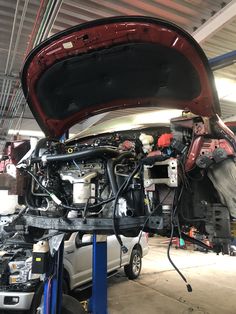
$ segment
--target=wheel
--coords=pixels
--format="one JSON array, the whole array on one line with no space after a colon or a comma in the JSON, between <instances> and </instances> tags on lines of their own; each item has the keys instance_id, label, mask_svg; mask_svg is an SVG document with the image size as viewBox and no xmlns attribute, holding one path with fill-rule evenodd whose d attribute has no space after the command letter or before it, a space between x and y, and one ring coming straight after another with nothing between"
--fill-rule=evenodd
<instances>
[{"instance_id":1,"label":"wheel","mask_svg":"<svg viewBox=\"0 0 236 314\"><path fill-rule=\"evenodd\" d=\"M62 295L61 314L87 314L83 307L79 301L73 297L65 294ZM36 305L33 307L31 309L27 314L40 314L44 313L43 310L43 293L41 293L41 298L37 308Z\"/></svg>"},{"instance_id":2,"label":"wheel","mask_svg":"<svg viewBox=\"0 0 236 314\"><path fill-rule=\"evenodd\" d=\"M87 313L83 308L80 302L71 296L65 295L63 295L62 308L61 313L64 314L85 314Z\"/></svg>"},{"instance_id":3,"label":"wheel","mask_svg":"<svg viewBox=\"0 0 236 314\"><path fill-rule=\"evenodd\" d=\"M140 249L133 249L131 253L131 256L129 264L124 266L124 271L127 277L132 280L138 278L139 275L141 271L142 265L142 258Z\"/></svg>"},{"instance_id":4,"label":"wheel","mask_svg":"<svg viewBox=\"0 0 236 314\"><path fill-rule=\"evenodd\" d=\"M40 282L39 286L36 288L34 298L33 298L30 310L27 312L25 313L32 314L37 314L38 312L37 310L41 303L41 301L43 293L44 287L43 288L43 284L44 283Z\"/></svg>"}]
</instances>

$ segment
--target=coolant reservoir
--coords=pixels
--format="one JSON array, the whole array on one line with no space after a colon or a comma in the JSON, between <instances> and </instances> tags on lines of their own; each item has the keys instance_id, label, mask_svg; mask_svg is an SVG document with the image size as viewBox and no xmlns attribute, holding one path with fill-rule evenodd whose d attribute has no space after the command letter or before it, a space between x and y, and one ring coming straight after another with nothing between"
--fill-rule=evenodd
<instances>
[{"instance_id":1,"label":"coolant reservoir","mask_svg":"<svg viewBox=\"0 0 236 314\"><path fill-rule=\"evenodd\" d=\"M0 190L0 215L7 215L14 214L16 210L16 207L18 203L18 196L16 195L10 195L8 194L8 190Z\"/></svg>"}]
</instances>

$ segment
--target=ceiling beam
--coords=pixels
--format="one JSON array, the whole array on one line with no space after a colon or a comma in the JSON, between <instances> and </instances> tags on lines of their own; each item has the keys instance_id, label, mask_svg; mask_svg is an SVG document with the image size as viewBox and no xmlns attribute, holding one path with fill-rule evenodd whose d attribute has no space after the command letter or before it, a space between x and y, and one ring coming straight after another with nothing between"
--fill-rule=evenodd
<instances>
[{"instance_id":1,"label":"ceiling beam","mask_svg":"<svg viewBox=\"0 0 236 314\"><path fill-rule=\"evenodd\" d=\"M208 39L218 31L224 26L232 20L236 15L236 0L232 0L230 3L225 6L219 11L216 13L208 20L201 26L195 31L192 34L192 35L198 43L202 43Z\"/></svg>"}]
</instances>

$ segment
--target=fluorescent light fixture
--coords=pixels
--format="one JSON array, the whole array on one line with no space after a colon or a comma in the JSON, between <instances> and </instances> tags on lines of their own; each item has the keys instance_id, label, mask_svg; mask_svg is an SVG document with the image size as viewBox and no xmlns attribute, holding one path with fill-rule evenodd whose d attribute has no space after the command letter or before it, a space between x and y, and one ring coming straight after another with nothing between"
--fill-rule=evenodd
<instances>
[{"instance_id":1,"label":"fluorescent light fixture","mask_svg":"<svg viewBox=\"0 0 236 314\"><path fill-rule=\"evenodd\" d=\"M233 79L228 79L220 77L215 77L215 82L219 98L223 100L224 100L232 102L236 102L236 81L232 80Z\"/></svg>"},{"instance_id":2,"label":"fluorescent light fixture","mask_svg":"<svg viewBox=\"0 0 236 314\"><path fill-rule=\"evenodd\" d=\"M9 135L19 135L27 137L45 138L43 137L45 137L44 133L40 131L26 130L19 130L9 129L8 134ZM70 134L70 136L74 136L76 134Z\"/></svg>"},{"instance_id":3,"label":"fluorescent light fixture","mask_svg":"<svg viewBox=\"0 0 236 314\"><path fill-rule=\"evenodd\" d=\"M33 137L37 137L42 138L44 137L44 133L40 131L26 130L19 130L9 129L8 134L11 135L18 135L18 134L22 136Z\"/></svg>"}]
</instances>

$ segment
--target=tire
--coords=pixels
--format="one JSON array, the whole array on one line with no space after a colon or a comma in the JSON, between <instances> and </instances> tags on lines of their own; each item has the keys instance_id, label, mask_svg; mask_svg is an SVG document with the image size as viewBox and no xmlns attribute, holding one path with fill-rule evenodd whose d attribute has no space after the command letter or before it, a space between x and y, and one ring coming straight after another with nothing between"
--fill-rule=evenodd
<instances>
[{"instance_id":1,"label":"tire","mask_svg":"<svg viewBox=\"0 0 236 314\"><path fill-rule=\"evenodd\" d=\"M41 281L35 292L34 298L33 298L30 310L27 312L25 313L32 314L37 314L37 308L40 306L43 293L44 287L42 282Z\"/></svg>"},{"instance_id":2,"label":"tire","mask_svg":"<svg viewBox=\"0 0 236 314\"><path fill-rule=\"evenodd\" d=\"M62 307L61 312L63 314L85 314L87 313L83 308L79 301L72 297L73 296L63 295Z\"/></svg>"},{"instance_id":3,"label":"tire","mask_svg":"<svg viewBox=\"0 0 236 314\"><path fill-rule=\"evenodd\" d=\"M63 292L62 299L61 310L61 314L85 314L87 313L83 308L80 302L73 297L65 294ZM29 314L36 314L38 313L37 309L43 301L42 299L43 297L43 289L41 289L38 294L37 301L33 303L29 312L26 313ZM41 314L42 309L42 307L40 312ZM41 299L40 297L41 294Z\"/></svg>"},{"instance_id":4,"label":"tire","mask_svg":"<svg viewBox=\"0 0 236 314\"><path fill-rule=\"evenodd\" d=\"M35 293L31 306L30 310L26 312L26 311L23 312L26 314L37 314L37 308L40 306L44 292L44 286L42 282L41 282L38 288L36 289ZM69 288L67 283L65 279L63 279L62 285L63 297L69 293Z\"/></svg>"},{"instance_id":5,"label":"tire","mask_svg":"<svg viewBox=\"0 0 236 314\"><path fill-rule=\"evenodd\" d=\"M131 253L130 261L129 264L125 265L124 268L125 275L131 280L136 279L139 277L141 271L142 265L142 257L140 249L133 249Z\"/></svg>"}]
</instances>

